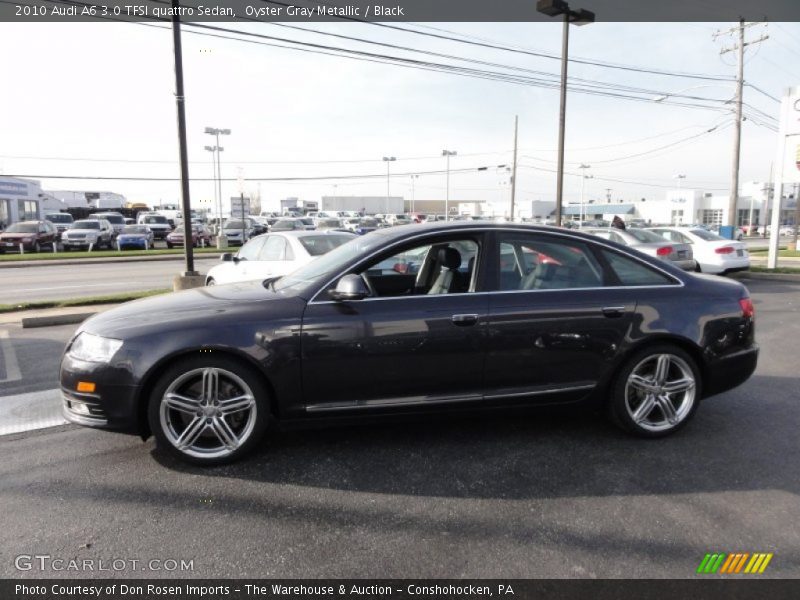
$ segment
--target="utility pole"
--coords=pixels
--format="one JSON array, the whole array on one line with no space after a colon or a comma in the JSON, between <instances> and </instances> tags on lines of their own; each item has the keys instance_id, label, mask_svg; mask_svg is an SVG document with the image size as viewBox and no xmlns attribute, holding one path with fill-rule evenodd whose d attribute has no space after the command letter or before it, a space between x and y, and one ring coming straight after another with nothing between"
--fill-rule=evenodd
<instances>
[{"instance_id":1,"label":"utility pole","mask_svg":"<svg viewBox=\"0 0 800 600\"><path fill-rule=\"evenodd\" d=\"M515 197L517 173L517 162L518 140L518 115L515 115L514 141L513 162L511 181L511 194L510 217L512 223L514 221L515 201Z\"/></svg>"},{"instance_id":2,"label":"utility pole","mask_svg":"<svg viewBox=\"0 0 800 600\"><path fill-rule=\"evenodd\" d=\"M743 17L737 26L725 32L715 32L713 36L714 39L723 34L736 34L739 41L729 48L724 48L720 51L720 55L737 51L737 74L735 108L735 122L731 188L729 199L727 225L736 227L738 197L741 142L741 131L744 77L744 50L746 46L759 43L767 39L768 35L763 35L757 39L747 42L745 40L745 29L757 23L745 23Z\"/></svg>"},{"instance_id":3,"label":"utility pole","mask_svg":"<svg viewBox=\"0 0 800 600\"><path fill-rule=\"evenodd\" d=\"M611 203L611 196L612 188L606 188L606 193L607 203Z\"/></svg>"}]
</instances>

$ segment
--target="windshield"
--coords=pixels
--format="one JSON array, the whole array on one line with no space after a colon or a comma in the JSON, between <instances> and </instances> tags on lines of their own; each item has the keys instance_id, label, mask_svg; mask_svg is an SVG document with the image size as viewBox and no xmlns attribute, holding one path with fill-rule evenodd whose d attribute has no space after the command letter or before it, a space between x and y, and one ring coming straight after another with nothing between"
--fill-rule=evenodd
<instances>
[{"instance_id":1,"label":"windshield","mask_svg":"<svg viewBox=\"0 0 800 600\"><path fill-rule=\"evenodd\" d=\"M226 223L224 227L226 229L245 229L246 225L243 221L239 220L231 220Z\"/></svg>"},{"instance_id":2,"label":"windshield","mask_svg":"<svg viewBox=\"0 0 800 600\"><path fill-rule=\"evenodd\" d=\"M378 227L378 221L374 219L363 219L360 221L360 225L364 227Z\"/></svg>"},{"instance_id":3,"label":"windshield","mask_svg":"<svg viewBox=\"0 0 800 600\"><path fill-rule=\"evenodd\" d=\"M725 238L720 236L714 233L707 231L703 229L691 229L690 233L701 239L705 241L729 241Z\"/></svg>"},{"instance_id":4,"label":"windshield","mask_svg":"<svg viewBox=\"0 0 800 600\"><path fill-rule=\"evenodd\" d=\"M6 233L35 233L38 231L38 227L36 223L17 223L12 225L6 229Z\"/></svg>"},{"instance_id":5,"label":"windshield","mask_svg":"<svg viewBox=\"0 0 800 600\"><path fill-rule=\"evenodd\" d=\"M147 216L142 219L145 224L167 224L167 220L166 217L160 216Z\"/></svg>"},{"instance_id":6,"label":"windshield","mask_svg":"<svg viewBox=\"0 0 800 600\"><path fill-rule=\"evenodd\" d=\"M352 238L347 242L325 254L319 258L294 271L290 274L281 278L274 283L275 291L291 289L304 289L316 283L325 283L322 280L335 274L343 268L349 262L377 246L381 236L377 232L366 235Z\"/></svg>"},{"instance_id":7,"label":"windshield","mask_svg":"<svg viewBox=\"0 0 800 600\"><path fill-rule=\"evenodd\" d=\"M100 225L99 221L95 220L83 220L74 222L69 229L100 229Z\"/></svg>"},{"instance_id":8,"label":"windshield","mask_svg":"<svg viewBox=\"0 0 800 600\"><path fill-rule=\"evenodd\" d=\"M139 225L129 225L123 228L123 233L130 234L146 234L148 231L147 227Z\"/></svg>"},{"instance_id":9,"label":"windshield","mask_svg":"<svg viewBox=\"0 0 800 600\"><path fill-rule=\"evenodd\" d=\"M329 252L332 250L353 239L352 235L343 234L341 235L320 235L306 236L298 238L300 243L311 256L320 256Z\"/></svg>"},{"instance_id":10,"label":"windshield","mask_svg":"<svg viewBox=\"0 0 800 600\"><path fill-rule=\"evenodd\" d=\"M289 220L283 220L275 223L272 227L272 231L286 231L295 229L295 221Z\"/></svg>"},{"instance_id":11,"label":"windshield","mask_svg":"<svg viewBox=\"0 0 800 600\"><path fill-rule=\"evenodd\" d=\"M73 219L71 215L64 213L58 214L52 214L46 215L46 219L52 222L57 223L72 223Z\"/></svg>"},{"instance_id":12,"label":"windshield","mask_svg":"<svg viewBox=\"0 0 800 600\"><path fill-rule=\"evenodd\" d=\"M101 214L103 215L98 214L96 218L101 218L106 220L113 224L124 224L124 219L121 215L115 214Z\"/></svg>"},{"instance_id":13,"label":"windshield","mask_svg":"<svg viewBox=\"0 0 800 600\"><path fill-rule=\"evenodd\" d=\"M664 239L660 236L652 232L644 230L632 228L625 231L632 236L637 240L644 243L659 243L664 242Z\"/></svg>"}]
</instances>

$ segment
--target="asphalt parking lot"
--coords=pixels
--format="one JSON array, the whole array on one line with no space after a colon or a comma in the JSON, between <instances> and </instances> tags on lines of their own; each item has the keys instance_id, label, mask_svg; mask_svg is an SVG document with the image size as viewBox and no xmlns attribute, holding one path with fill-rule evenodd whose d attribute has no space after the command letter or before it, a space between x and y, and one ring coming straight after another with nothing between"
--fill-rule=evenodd
<instances>
[{"instance_id":1,"label":"asphalt parking lot","mask_svg":"<svg viewBox=\"0 0 800 600\"><path fill-rule=\"evenodd\" d=\"M691 425L668 439L649 441L630 438L593 415L540 414L437 419L369 426L275 433L256 455L239 464L206 470L179 465L136 438L66 426L0 437L0 499L5 519L0 534L0 577L87 576L93 573L17 571L13 561L19 554L46 554L60 558L193 560L193 570L182 572L124 570L119 574L134 577L643 577L692 577L706 552L771 552L775 555L763 577L800 577L800 409L797 367L800 362L800 284L751 280L762 354L756 375L740 388L705 401ZM20 380L0 385L0 409L6 396L54 388L59 351L72 331L70 327L26 331L4 326L18 359Z\"/></svg>"}]
</instances>

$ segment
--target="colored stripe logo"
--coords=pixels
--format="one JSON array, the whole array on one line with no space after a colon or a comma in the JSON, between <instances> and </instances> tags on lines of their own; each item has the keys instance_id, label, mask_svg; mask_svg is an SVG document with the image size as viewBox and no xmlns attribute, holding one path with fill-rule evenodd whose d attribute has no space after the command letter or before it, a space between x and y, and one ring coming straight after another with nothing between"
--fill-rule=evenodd
<instances>
[{"instance_id":1,"label":"colored stripe logo","mask_svg":"<svg viewBox=\"0 0 800 600\"><path fill-rule=\"evenodd\" d=\"M704 557L697 569L697 574L759 574L764 573L773 556L773 553L707 553Z\"/></svg>"}]
</instances>

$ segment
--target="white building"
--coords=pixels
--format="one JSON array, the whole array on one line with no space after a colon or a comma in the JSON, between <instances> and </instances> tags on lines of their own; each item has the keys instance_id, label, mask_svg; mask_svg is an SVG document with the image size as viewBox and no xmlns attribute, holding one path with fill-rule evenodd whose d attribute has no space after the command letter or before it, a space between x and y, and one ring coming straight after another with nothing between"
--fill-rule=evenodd
<instances>
[{"instance_id":1,"label":"white building","mask_svg":"<svg viewBox=\"0 0 800 600\"><path fill-rule=\"evenodd\" d=\"M5 177L0 177L0 230L13 223L20 221L42 219L42 199L43 195L39 181Z\"/></svg>"},{"instance_id":2,"label":"white building","mask_svg":"<svg viewBox=\"0 0 800 600\"><path fill-rule=\"evenodd\" d=\"M47 193L63 203L68 207L75 207L107 209L122 208L126 207L126 199L123 195L111 192L104 191L100 192L86 191L52 190Z\"/></svg>"}]
</instances>

